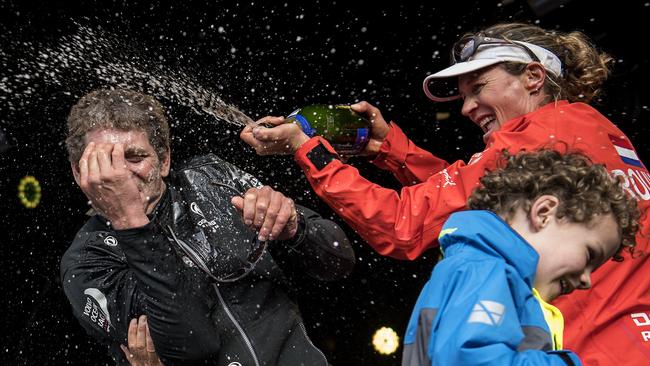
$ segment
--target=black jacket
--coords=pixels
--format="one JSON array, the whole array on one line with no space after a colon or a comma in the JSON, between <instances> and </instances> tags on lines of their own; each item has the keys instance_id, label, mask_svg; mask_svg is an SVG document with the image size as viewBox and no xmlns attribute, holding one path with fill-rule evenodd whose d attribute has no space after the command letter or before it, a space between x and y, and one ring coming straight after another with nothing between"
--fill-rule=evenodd
<instances>
[{"instance_id":1,"label":"black jacket","mask_svg":"<svg viewBox=\"0 0 650 366\"><path fill-rule=\"evenodd\" d=\"M230 201L231 197L261 185L255 178L213 155L207 155L192 160L168 179L166 192L150 217L150 223L140 228L114 231L103 217L95 215L80 230L61 261L61 273L64 290L71 303L74 314L92 336L109 345L112 355L118 364L127 364L118 344L127 344L127 328L132 318L145 313L158 355L166 364L255 365L327 365L325 357L309 340L297 307L286 294L285 268L299 268L320 281L345 277L353 268L354 254L344 233L336 224L303 207L297 207L300 216L298 233L292 241L261 243L256 239L257 234L246 227Z\"/></svg>"}]
</instances>

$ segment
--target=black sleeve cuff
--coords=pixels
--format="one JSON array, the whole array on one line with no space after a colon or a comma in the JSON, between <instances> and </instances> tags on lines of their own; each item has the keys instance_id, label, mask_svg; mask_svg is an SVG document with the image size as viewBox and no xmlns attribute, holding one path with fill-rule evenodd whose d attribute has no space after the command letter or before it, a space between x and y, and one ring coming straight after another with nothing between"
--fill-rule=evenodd
<instances>
[{"instance_id":1,"label":"black sleeve cuff","mask_svg":"<svg viewBox=\"0 0 650 366\"><path fill-rule=\"evenodd\" d=\"M319 144L316 146L307 153L307 157L318 170L321 170L329 163L334 160L339 160L338 154L332 153L327 150L322 144Z\"/></svg>"},{"instance_id":2,"label":"black sleeve cuff","mask_svg":"<svg viewBox=\"0 0 650 366\"><path fill-rule=\"evenodd\" d=\"M289 240L287 244L291 249L296 250L304 241L306 237L306 233L307 233L305 220L304 215L298 207L296 207L298 226L295 236L290 240Z\"/></svg>"}]
</instances>

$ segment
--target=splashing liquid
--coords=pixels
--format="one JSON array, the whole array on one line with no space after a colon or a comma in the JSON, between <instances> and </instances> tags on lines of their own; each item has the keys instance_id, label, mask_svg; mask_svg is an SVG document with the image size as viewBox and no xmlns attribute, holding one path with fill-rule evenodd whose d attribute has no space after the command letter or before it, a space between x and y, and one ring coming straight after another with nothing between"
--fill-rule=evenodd
<instances>
[{"instance_id":1,"label":"splashing liquid","mask_svg":"<svg viewBox=\"0 0 650 366\"><path fill-rule=\"evenodd\" d=\"M0 101L4 101L10 108L15 109L29 102L29 97L36 94L39 82L64 88L72 84L74 79L93 77L111 87L120 87L144 91L159 99L169 100L189 108L196 114L207 115L236 126L244 126L255 122L234 105L224 102L215 91L199 83L192 77L183 72L157 66L150 61L137 56L127 54L125 50L130 49L119 38L102 31L77 24L79 30L73 35L62 37L55 47L45 47L27 42L14 45L22 48L28 55L19 58L15 69L6 67L10 62L11 55L3 51L0 55L4 71L0 70ZM70 95L70 91L64 91L65 95Z\"/></svg>"}]
</instances>

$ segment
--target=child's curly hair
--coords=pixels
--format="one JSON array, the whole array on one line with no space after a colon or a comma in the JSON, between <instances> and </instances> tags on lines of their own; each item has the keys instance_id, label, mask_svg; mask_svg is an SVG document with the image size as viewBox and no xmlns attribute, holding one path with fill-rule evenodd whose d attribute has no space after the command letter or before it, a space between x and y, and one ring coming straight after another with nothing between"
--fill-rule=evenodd
<instances>
[{"instance_id":1,"label":"child's curly hair","mask_svg":"<svg viewBox=\"0 0 650 366\"><path fill-rule=\"evenodd\" d=\"M468 208L490 210L509 219L513 217L518 207L528 211L536 198L546 194L556 196L560 202L557 213L558 218L566 218L572 222L588 223L597 216L612 213L618 225L622 240L621 247L613 258L617 261L622 261L621 250L625 248L632 253L635 243L635 235L638 228L638 220L640 216L636 200L625 193L620 182L611 176L602 164L594 164L584 154L572 152L563 154L553 150L542 150L534 152L523 152L513 155L503 151L503 160L505 167L490 172L480 179L481 186L474 190L468 201Z\"/></svg>"}]
</instances>

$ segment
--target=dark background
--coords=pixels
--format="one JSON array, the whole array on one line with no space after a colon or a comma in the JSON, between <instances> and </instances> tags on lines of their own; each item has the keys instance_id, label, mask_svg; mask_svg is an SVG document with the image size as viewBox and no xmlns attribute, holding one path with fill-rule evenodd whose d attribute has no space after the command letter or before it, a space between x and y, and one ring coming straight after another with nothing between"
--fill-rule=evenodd
<instances>
[{"instance_id":1,"label":"dark background","mask_svg":"<svg viewBox=\"0 0 650 366\"><path fill-rule=\"evenodd\" d=\"M0 3L0 86L0 126L9 141L0 143L0 181L0 228L2 321L1 364L50 365L111 365L103 349L87 336L73 317L59 281L59 260L84 220L85 200L71 176L63 142L65 118L71 105L88 90L120 83L120 75L115 75L115 83L98 80L90 63L87 71L37 67L34 56L56 47L84 26L110 35L117 40L113 55L166 75L179 70L256 119L268 114L286 115L298 106L315 103L348 103L366 99L378 106L386 118L396 120L415 142L448 160L466 159L482 148L481 133L459 114L459 103L436 104L427 100L420 87L424 76L447 65L450 45L462 33L502 21L530 21L549 29L585 31L601 49L615 56L617 63L601 99L594 104L629 134L643 160L650 151L646 141L650 99L647 49L650 3L642 1L452 1L444 2L422 1L388 4L328 0L315 2L213 1L158 4L134 1L17 1ZM371 336L380 326L391 326L402 337L417 294L429 275L436 253L432 251L412 263L381 257L346 227L359 261L351 278L326 285L299 278L295 291L311 336L333 365L399 365L401 347L394 356L381 356L372 349ZM169 113L172 125L174 160L210 150L258 176L261 180L328 217L334 213L316 199L291 157L259 158L237 138L239 128L194 111L161 94L157 94ZM16 196L18 182L24 175L34 175L43 187L42 201L36 209L23 208ZM395 189L396 181L361 160L351 160L371 180ZM450 118L437 122L436 113L450 112Z\"/></svg>"}]
</instances>

